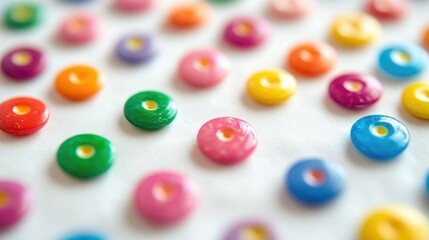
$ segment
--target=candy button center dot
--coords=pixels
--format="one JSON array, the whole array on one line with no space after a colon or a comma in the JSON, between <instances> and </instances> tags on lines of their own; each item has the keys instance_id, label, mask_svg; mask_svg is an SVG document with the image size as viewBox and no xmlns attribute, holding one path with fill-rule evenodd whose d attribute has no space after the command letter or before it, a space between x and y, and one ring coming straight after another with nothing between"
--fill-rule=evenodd
<instances>
[{"instance_id":1,"label":"candy button center dot","mask_svg":"<svg viewBox=\"0 0 429 240\"><path fill-rule=\"evenodd\" d=\"M243 230L241 235L240 240L267 240L268 238L268 234L266 230L262 227L258 226L250 226Z\"/></svg>"},{"instance_id":2,"label":"candy button center dot","mask_svg":"<svg viewBox=\"0 0 429 240\"><path fill-rule=\"evenodd\" d=\"M421 88L416 91L416 96L419 100L427 102L429 102L429 88Z\"/></svg>"},{"instance_id":3,"label":"candy button center dot","mask_svg":"<svg viewBox=\"0 0 429 240\"><path fill-rule=\"evenodd\" d=\"M250 35L253 31L253 26L251 24L245 23L239 23L238 25L234 27L234 31L237 35L242 36L246 36Z\"/></svg>"},{"instance_id":4,"label":"candy button center dot","mask_svg":"<svg viewBox=\"0 0 429 240\"><path fill-rule=\"evenodd\" d=\"M8 194L4 192L0 192L0 209L4 208L5 207L9 204L10 200L10 198Z\"/></svg>"},{"instance_id":5,"label":"candy button center dot","mask_svg":"<svg viewBox=\"0 0 429 240\"><path fill-rule=\"evenodd\" d=\"M26 52L18 52L14 54L13 53L12 60L13 64L17 65L18 66L25 66L29 64L32 60L32 58L30 54Z\"/></svg>"},{"instance_id":6,"label":"candy button center dot","mask_svg":"<svg viewBox=\"0 0 429 240\"><path fill-rule=\"evenodd\" d=\"M229 129L225 128L227 129L221 129L216 132L216 135L218 139L224 142L228 142L232 140L235 136L235 132L233 130Z\"/></svg>"},{"instance_id":7,"label":"candy button center dot","mask_svg":"<svg viewBox=\"0 0 429 240\"><path fill-rule=\"evenodd\" d=\"M16 105L18 106L14 106L12 109L13 112L18 115L24 115L30 112L31 108L29 106L25 105Z\"/></svg>"},{"instance_id":8,"label":"candy button center dot","mask_svg":"<svg viewBox=\"0 0 429 240\"><path fill-rule=\"evenodd\" d=\"M80 19L75 19L71 21L70 25L70 29L71 31L77 33L75 32L79 32L83 30L86 24L86 22L84 20Z\"/></svg>"},{"instance_id":9,"label":"candy button center dot","mask_svg":"<svg viewBox=\"0 0 429 240\"><path fill-rule=\"evenodd\" d=\"M378 137L383 137L387 135L388 135L389 131L385 126L377 125L379 126L373 126L371 129L372 134Z\"/></svg>"},{"instance_id":10,"label":"candy button center dot","mask_svg":"<svg viewBox=\"0 0 429 240\"><path fill-rule=\"evenodd\" d=\"M150 100L146 100L148 101L144 101L142 104L143 108L149 111L153 111L157 109L158 107L158 106L157 102Z\"/></svg>"},{"instance_id":11,"label":"candy button center dot","mask_svg":"<svg viewBox=\"0 0 429 240\"><path fill-rule=\"evenodd\" d=\"M80 73L71 73L69 76L69 80L74 84L82 84L84 83L85 75L86 74Z\"/></svg>"},{"instance_id":12,"label":"candy button center dot","mask_svg":"<svg viewBox=\"0 0 429 240\"><path fill-rule=\"evenodd\" d=\"M21 7L19 8L18 8L13 12L12 17L15 21L19 22L23 22L27 21L31 18L32 14L31 10L29 8L25 7Z\"/></svg>"},{"instance_id":13,"label":"candy button center dot","mask_svg":"<svg viewBox=\"0 0 429 240\"><path fill-rule=\"evenodd\" d=\"M325 180L325 173L322 171L318 169L310 169L304 173L304 180L310 185L314 186L318 186L322 184Z\"/></svg>"},{"instance_id":14,"label":"candy button center dot","mask_svg":"<svg viewBox=\"0 0 429 240\"><path fill-rule=\"evenodd\" d=\"M261 78L260 82L263 87L276 88L280 86L281 82L279 78L275 77L264 77L262 78Z\"/></svg>"},{"instance_id":15,"label":"candy button center dot","mask_svg":"<svg viewBox=\"0 0 429 240\"><path fill-rule=\"evenodd\" d=\"M379 223L378 230L377 228L380 237L383 239L399 239L401 235L397 234L401 231L402 225L402 224L399 220L393 219L389 219L384 222Z\"/></svg>"},{"instance_id":16,"label":"candy button center dot","mask_svg":"<svg viewBox=\"0 0 429 240\"><path fill-rule=\"evenodd\" d=\"M174 192L174 187L170 185L166 184L158 184L153 190L153 194L155 198L159 201L164 202L170 200Z\"/></svg>"},{"instance_id":17,"label":"candy button center dot","mask_svg":"<svg viewBox=\"0 0 429 240\"><path fill-rule=\"evenodd\" d=\"M396 63L402 65L408 64L410 62L411 58L410 54L404 51L395 51L391 53L392 60Z\"/></svg>"},{"instance_id":18,"label":"candy button center dot","mask_svg":"<svg viewBox=\"0 0 429 240\"><path fill-rule=\"evenodd\" d=\"M210 67L210 61L206 59L201 59L199 60L194 63L194 67L197 69L202 70L204 70Z\"/></svg>"},{"instance_id":19,"label":"candy button center dot","mask_svg":"<svg viewBox=\"0 0 429 240\"><path fill-rule=\"evenodd\" d=\"M143 39L137 38L132 38L128 40L126 45L128 49L132 50L130 51L135 51L140 49L143 48L144 44L145 44Z\"/></svg>"},{"instance_id":20,"label":"candy button center dot","mask_svg":"<svg viewBox=\"0 0 429 240\"><path fill-rule=\"evenodd\" d=\"M346 89L351 92L358 92L363 88L363 84L359 82L355 81L345 81L343 85L345 89Z\"/></svg>"},{"instance_id":21,"label":"candy button center dot","mask_svg":"<svg viewBox=\"0 0 429 240\"><path fill-rule=\"evenodd\" d=\"M93 146L89 145L81 145L83 146L79 146L76 150L76 153L78 157L84 159L88 159L94 156L95 152L95 148Z\"/></svg>"}]
</instances>

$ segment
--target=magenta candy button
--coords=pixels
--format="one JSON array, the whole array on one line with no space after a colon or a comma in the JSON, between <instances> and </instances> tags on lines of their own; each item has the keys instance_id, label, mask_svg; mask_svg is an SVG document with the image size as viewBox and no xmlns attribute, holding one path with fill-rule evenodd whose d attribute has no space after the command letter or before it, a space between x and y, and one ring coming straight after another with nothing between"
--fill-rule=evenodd
<instances>
[{"instance_id":1,"label":"magenta candy button","mask_svg":"<svg viewBox=\"0 0 429 240\"><path fill-rule=\"evenodd\" d=\"M7 53L3 58L1 63L1 67L4 74L12 79L17 80L25 80L33 78L40 74L44 70L45 66L45 58L43 53L39 49L31 47L19 47L21 48L16 48Z\"/></svg>"},{"instance_id":2,"label":"magenta candy button","mask_svg":"<svg viewBox=\"0 0 429 240\"><path fill-rule=\"evenodd\" d=\"M223 55L220 51L208 49L198 50L189 53L180 61L178 69L178 74L181 79L188 84L194 87L199 88L205 88L213 86L219 83L226 78L229 68L229 62L225 55Z\"/></svg>"},{"instance_id":3,"label":"magenta candy button","mask_svg":"<svg viewBox=\"0 0 429 240\"><path fill-rule=\"evenodd\" d=\"M198 186L188 178L181 174L169 171L160 171L152 174L146 177L139 183L134 196L134 204L139 214L146 219L155 224L160 224L162 225L175 223L189 215L196 206L199 199L199 193Z\"/></svg>"},{"instance_id":4,"label":"magenta candy button","mask_svg":"<svg viewBox=\"0 0 429 240\"><path fill-rule=\"evenodd\" d=\"M72 15L66 18L62 23L59 30L59 38L63 41L67 43L74 44L81 44L89 42L95 39L99 33L100 29L100 24L98 18L94 15L90 13L80 12Z\"/></svg>"},{"instance_id":5,"label":"magenta candy button","mask_svg":"<svg viewBox=\"0 0 429 240\"><path fill-rule=\"evenodd\" d=\"M238 17L229 22L226 27L224 31L224 39L229 43L234 46L242 48L249 48L258 46L265 42L270 34L270 28L268 23L263 19L255 17Z\"/></svg>"},{"instance_id":6,"label":"magenta candy button","mask_svg":"<svg viewBox=\"0 0 429 240\"><path fill-rule=\"evenodd\" d=\"M197 142L199 150L209 159L220 164L226 164L224 165L239 163L248 157L255 149L257 145L257 138L256 133L251 125L247 121L232 117L222 117L213 119L205 123L200 129L197 136Z\"/></svg>"},{"instance_id":7,"label":"magenta candy button","mask_svg":"<svg viewBox=\"0 0 429 240\"><path fill-rule=\"evenodd\" d=\"M127 12L140 12L145 10L151 7L155 2L155 0L116 0L115 3L116 7L121 10Z\"/></svg>"},{"instance_id":8,"label":"magenta candy button","mask_svg":"<svg viewBox=\"0 0 429 240\"><path fill-rule=\"evenodd\" d=\"M374 77L369 75L361 74L345 74L339 76L332 80L329 87L329 93L331 98L337 103L347 108L356 109L360 109L365 108L373 104L379 100L382 95L383 89L381 83Z\"/></svg>"},{"instance_id":9,"label":"magenta candy button","mask_svg":"<svg viewBox=\"0 0 429 240\"><path fill-rule=\"evenodd\" d=\"M21 219L25 216L29 209L31 204L31 197L29 191L22 185L16 182L12 181L4 180L0 180L0 229L4 229L10 227L15 224Z\"/></svg>"}]
</instances>

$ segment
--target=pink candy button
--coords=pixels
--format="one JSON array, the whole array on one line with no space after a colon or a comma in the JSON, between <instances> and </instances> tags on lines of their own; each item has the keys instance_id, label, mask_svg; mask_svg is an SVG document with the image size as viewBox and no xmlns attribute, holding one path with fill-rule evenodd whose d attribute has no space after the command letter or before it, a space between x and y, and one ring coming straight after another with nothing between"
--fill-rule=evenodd
<instances>
[{"instance_id":1,"label":"pink candy button","mask_svg":"<svg viewBox=\"0 0 429 240\"><path fill-rule=\"evenodd\" d=\"M213 119L205 123L200 129L197 136L197 141L198 147L203 154L210 159L220 164L234 164L242 161L246 158L253 152L257 145L257 138L256 133L251 125L247 122L238 118L228 117L222 117Z\"/></svg>"},{"instance_id":2,"label":"pink candy button","mask_svg":"<svg viewBox=\"0 0 429 240\"><path fill-rule=\"evenodd\" d=\"M282 18L286 18L290 19L299 18L307 14L314 6L314 0L271 0L269 7L272 12L278 17Z\"/></svg>"},{"instance_id":3,"label":"pink candy button","mask_svg":"<svg viewBox=\"0 0 429 240\"><path fill-rule=\"evenodd\" d=\"M154 173L146 177L139 183L134 196L134 203L137 210L141 216L155 224L170 224L178 221L189 215L196 206L199 199L199 194L198 186L188 178L178 173L167 171L163 171Z\"/></svg>"},{"instance_id":4,"label":"pink candy button","mask_svg":"<svg viewBox=\"0 0 429 240\"><path fill-rule=\"evenodd\" d=\"M115 2L115 6L119 9L123 11L130 12L138 12L143 11L151 7L155 2L155 0L116 0Z\"/></svg>"},{"instance_id":5,"label":"pink candy button","mask_svg":"<svg viewBox=\"0 0 429 240\"><path fill-rule=\"evenodd\" d=\"M5 180L0 180L0 230L10 227L15 224L26 215L31 204L31 198L30 194L26 188L17 182Z\"/></svg>"},{"instance_id":6,"label":"pink candy button","mask_svg":"<svg viewBox=\"0 0 429 240\"><path fill-rule=\"evenodd\" d=\"M339 104L347 108L356 109L360 109L368 107L378 101L382 95L383 89L381 84L376 78L369 75L361 74L345 74L339 76L332 80L329 87L329 93L332 99Z\"/></svg>"},{"instance_id":7,"label":"pink candy button","mask_svg":"<svg viewBox=\"0 0 429 240\"><path fill-rule=\"evenodd\" d=\"M224 30L224 39L230 44L236 47L241 48L251 48L256 47L260 45L266 41L270 34L270 28L268 23L264 19L255 17L238 17L229 22Z\"/></svg>"},{"instance_id":8,"label":"pink candy button","mask_svg":"<svg viewBox=\"0 0 429 240\"><path fill-rule=\"evenodd\" d=\"M62 23L59 30L59 37L62 41L73 44L81 44L89 42L96 38L100 30L100 26L98 18L92 14L88 13L83 13L79 12L81 13L76 13L66 18Z\"/></svg>"},{"instance_id":9,"label":"pink candy button","mask_svg":"<svg viewBox=\"0 0 429 240\"><path fill-rule=\"evenodd\" d=\"M229 68L229 62L227 58L220 52L215 50L206 49L202 50L197 50L190 53L185 56L180 62L178 69L178 74L181 79L190 85L194 87L201 88L205 88L210 87L217 84L226 78Z\"/></svg>"}]
</instances>

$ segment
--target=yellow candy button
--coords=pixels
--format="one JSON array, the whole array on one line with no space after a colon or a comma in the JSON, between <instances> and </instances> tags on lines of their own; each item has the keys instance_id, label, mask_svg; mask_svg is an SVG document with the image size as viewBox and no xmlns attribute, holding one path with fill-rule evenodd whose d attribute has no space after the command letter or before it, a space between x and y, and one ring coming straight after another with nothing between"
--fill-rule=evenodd
<instances>
[{"instance_id":1,"label":"yellow candy button","mask_svg":"<svg viewBox=\"0 0 429 240\"><path fill-rule=\"evenodd\" d=\"M361 229L360 236L360 240L425 240L429 239L429 228L427 219L420 212L413 208L402 205L387 205L371 213L365 220Z\"/></svg>"},{"instance_id":2,"label":"yellow candy button","mask_svg":"<svg viewBox=\"0 0 429 240\"><path fill-rule=\"evenodd\" d=\"M349 13L347 14L341 15L335 19L331 29L332 38L341 44L352 47L357 47L369 44L370 43L377 39L381 31L381 27L378 21L374 18L369 15L362 13Z\"/></svg>"},{"instance_id":3,"label":"yellow candy button","mask_svg":"<svg viewBox=\"0 0 429 240\"><path fill-rule=\"evenodd\" d=\"M406 110L413 115L417 117L425 119L429 119L429 82L416 82L407 86L403 92L402 99L403 104Z\"/></svg>"},{"instance_id":4,"label":"yellow candy button","mask_svg":"<svg viewBox=\"0 0 429 240\"><path fill-rule=\"evenodd\" d=\"M247 90L250 96L256 101L263 104L272 105L278 104L283 102L293 95L295 93L297 84L295 78L289 73L285 71L281 70L265 70L256 73L250 77L247 83Z\"/></svg>"}]
</instances>

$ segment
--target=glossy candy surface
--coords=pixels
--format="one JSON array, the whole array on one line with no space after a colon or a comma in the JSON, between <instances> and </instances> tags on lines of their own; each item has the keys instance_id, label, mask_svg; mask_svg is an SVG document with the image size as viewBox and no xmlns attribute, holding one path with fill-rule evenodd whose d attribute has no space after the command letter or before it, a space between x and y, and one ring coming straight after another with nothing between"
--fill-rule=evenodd
<instances>
[{"instance_id":1,"label":"glossy candy surface","mask_svg":"<svg viewBox=\"0 0 429 240\"><path fill-rule=\"evenodd\" d=\"M98 35L100 31L100 24L97 16L93 15L92 13L84 12L77 12L68 17L61 23L60 28L58 33L58 37L63 41L67 43L74 44L82 44L90 42L94 40Z\"/></svg>"},{"instance_id":2,"label":"glossy candy surface","mask_svg":"<svg viewBox=\"0 0 429 240\"><path fill-rule=\"evenodd\" d=\"M266 223L262 221L250 219L250 220L241 221L232 226L228 232L223 240L279 240L271 227Z\"/></svg>"},{"instance_id":3,"label":"glossy candy surface","mask_svg":"<svg viewBox=\"0 0 429 240\"><path fill-rule=\"evenodd\" d=\"M408 85L404 90L402 96L402 101L403 105L407 111L416 117L429 120L429 82L416 82Z\"/></svg>"},{"instance_id":4,"label":"glossy candy surface","mask_svg":"<svg viewBox=\"0 0 429 240\"><path fill-rule=\"evenodd\" d=\"M8 180L0 180L0 230L8 228L18 223L27 213L31 205L31 197L30 193L26 188L26 187L17 182Z\"/></svg>"},{"instance_id":5,"label":"glossy candy surface","mask_svg":"<svg viewBox=\"0 0 429 240\"><path fill-rule=\"evenodd\" d=\"M307 159L299 161L292 166L287 173L285 181L285 190L291 194L295 199L303 203L311 205L317 205L329 202L336 198L342 191L344 187L345 175L342 169L334 163L315 158Z\"/></svg>"},{"instance_id":6,"label":"glossy candy surface","mask_svg":"<svg viewBox=\"0 0 429 240\"><path fill-rule=\"evenodd\" d=\"M367 3L366 8L368 12L377 18L383 20L387 20L392 21L401 19L408 11L409 7L409 0L368 0Z\"/></svg>"},{"instance_id":7,"label":"glossy candy surface","mask_svg":"<svg viewBox=\"0 0 429 240\"><path fill-rule=\"evenodd\" d=\"M335 102L344 107L352 109L360 109L368 107L372 105L378 101L382 95L383 91L383 88L380 82L374 77L366 74L351 73L349 74L345 74L338 76L332 80L329 86L329 95Z\"/></svg>"},{"instance_id":8,"label":"glossy candy surface","mask_svg":"<svg viewBox=\"0 0 429 240\"><path fill-rule=\"evenodd\" d=\"M197 136L197 144L200 151L209 159L217 163L227 165L239 163L252 154L256 147L258 142L256 133L251 125L247 121L232 117L219 117L211 120L205 123L200 129Z\"/></svg>"},{"instance_id":9,"label":"glossy candy surface","mask_svg":"<svg viewBox=\"0 0 429 240\"><path fill-rule=\"evenodd\" d=\"M220 52L216 50L208 49L199 49L201 50L196 50L189 53L182 58L179 64L177 72L179 76L183 81L192 86L198 88L206 88L211 87L218 84L226 78L229 70L230 64L228 60L225 55Z\"/></svg>"},{"instance_id":10,"label":"glossy candy surface","mask_svg":"<svg viewBox=\"0 0 429 240\"><path fill-rule=\"evenodd\" d=\"M129 98L125 104L124 109L124 114L126 118L130 123L139 128L147 130L156 130L164 127L171 123L175 118L178 110L176 102L168 96L160 92L154 91L144 91L134 95Z\"/></svg>"},{"instance_id":11,"label":"glossy candy surface","mask_svg":"<svg viewBox=\"0 0 429 240\"><path fill-rule=\"evenodd\" d=\"M68 174L75 177L85 179L96 177L104 173L112 166L115 161L116 155L116 150L112 143L106 138L93 134L81 134L72 137L63 142L59 148L57 154L57 161L62 170Z\"/></svg>"},{"instance_id":12,"label":"glossy candy surface","mask_svg":"<svg viewBox=\"0 0 429 240\"><path fill-rule=\"evenodd\" d=\"M45 58L43 53L40 49L32 47L18 47L8 52L3 58L1 63L1 67L4 74L10 78L18 81L31 79L37 76L42 73L45 68L46 63Z\"/></svg>"},{"instance_id":13,"label":"glossy candy surface","mask_svg":"<svg viewBox=\"0 0 429 240\"><path fill-rule=\"evenodd\" d=\"M358 151L366 156L375 160L383 161L392 159L396 157L406 149L410 140L409 132L405 125L398 120L392 117L383 115L369 115L357 120L353 125L350 133L351 141Z\"/></svg>"},{"instance_id":14,"label":"glossy candy surface","mask_svg":"<svg viewBox=\"0 0 429 240\"><path fill-rule=\"evenodd\" d=\"M150 222L155 224L166 225L175 223L187 217L194 209L197 205L199 200L199 188L191 179L181 174L170 171L160 171L158 172L152 173L140 181L135 192L134 199L134 205L140 215Z\"/></svg>"},{"instance_id":15,"label":"glossy candy surface","mask_svg":"<svg viewBox=\"0 0 429 240\"><path fill-rule=\"evenodd\" d=\"M137 33L135 34L131 34L124 37L120 40L116 46L116 54L122 61L135 64L148 62L155 57L158 51L158 43L156 39L152 36L148 34L141 34Z\"/></svg>"},{"instance_id":16,"label":"glossy candy surface","mask_svg":"<svg viewBox=\"0 0 429 240\"><path fill-rule=\"evenodd\" d=\"M41 101L37 99L29 97L18 97L7 100L0 104L0 129L5 132L14 135L27 135L32 134L36 132L46 125L50 115L50 112L47 106Z\"/></svg>"},{"instance_id":17,"label":"glossy candy surface","mask_svg":"<svg viewBox=\"0 0 429 240\"><path fill-rule=\"evenodd\" d=\"M272 105L279 104L285 101L289 98L295 93L297 85L295 78L289 73L285 71L281 70L265 70L256 73L249 78L247 82L247 90L250 96L256 101L260 103L268 105Z\"/></svg>"},{"instance_id":18,"label":"glossy candy surface","mask_svg":"<svg viewBox=\"0 0 429 240\"><path fill-rule=\"evenodd\" d=\"M40 5L33 3L19 3L11 6L7 9L4 19L4 21L7 27L15 29L23 29L30 28L38 24L42 17L42 13Z\"/></svg>"},{"instance_id":19,"label":"glossy candy surface","mask_svg":"<svg viewBox=\"0 0 429 240\"><path fill-rule=\"evenodd\" d=\"M206 4L202 2L185 2L172 8L168 17L168 22L172 27L180 29L189 29L198 27L203 25L207 22L211 15L211 11L210 7Z\"/></svg>"},{"instance_id":20,"label":"glossy candy surface","mask_svg":"<svg viewBox=\"0 0 429 240\"><path fill-rule=\"evenodd\" d=\"M234 46L240 48L251 48L259 46L267 40L270 34L270 28L268 23L264 19L255 17L237 17L228 22L224 30L223 36L225 41Z\"/></svg>"}]
</instances>

